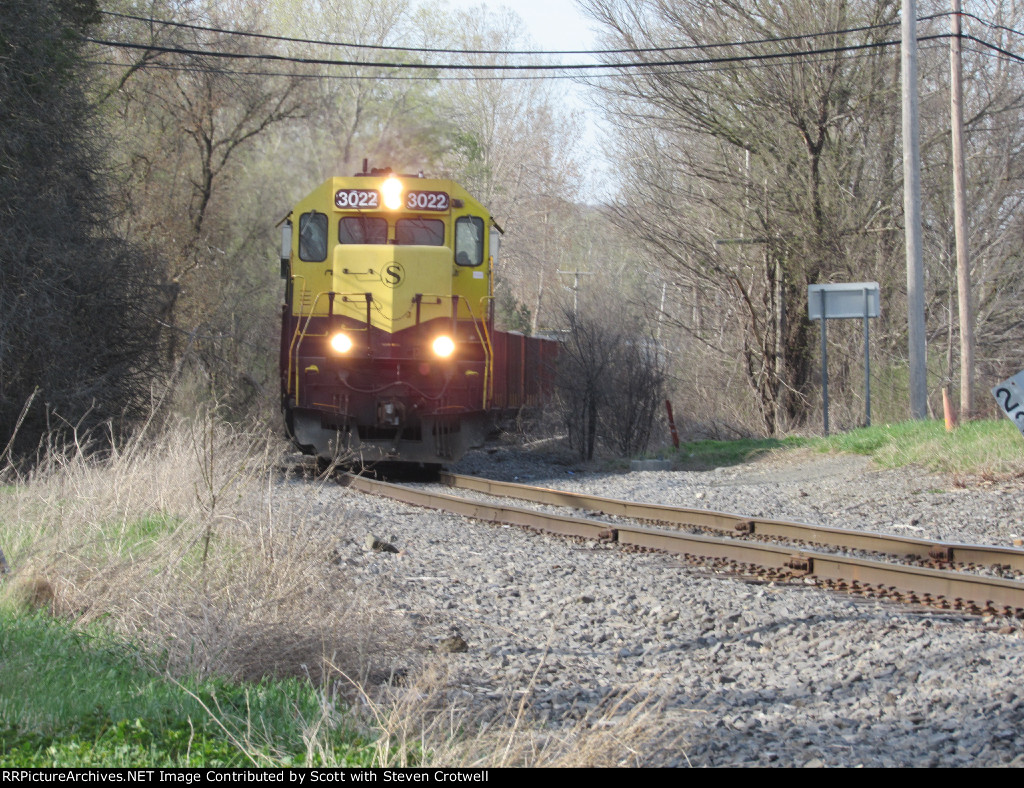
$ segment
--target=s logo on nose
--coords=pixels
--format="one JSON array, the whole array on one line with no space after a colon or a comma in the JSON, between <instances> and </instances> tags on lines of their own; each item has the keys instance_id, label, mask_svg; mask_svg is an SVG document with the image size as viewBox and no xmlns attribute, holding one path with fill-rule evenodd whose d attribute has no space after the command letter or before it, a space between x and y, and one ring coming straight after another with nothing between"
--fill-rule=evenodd
<instances>
[{"instance_id":1,"label":"s logo on nose","mask_svg":"<svg viewBox=\"0 0 1024 788\"><path fill-rule=\"evenodd\" d=\"M405 272L403 266L396 262L386 264L381 271L380 277L383 284L390 288L395 288L402 282L405 276Z\"/></svg>"}]
</instances>

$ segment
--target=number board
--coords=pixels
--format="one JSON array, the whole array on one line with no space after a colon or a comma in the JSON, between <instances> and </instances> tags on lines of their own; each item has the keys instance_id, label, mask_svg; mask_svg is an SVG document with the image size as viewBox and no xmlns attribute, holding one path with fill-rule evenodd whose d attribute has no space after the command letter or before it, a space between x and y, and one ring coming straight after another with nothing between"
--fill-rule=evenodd
<instances>
[{"instance_id":1,"label":"number board","mask_svg":"<svg viewBox=\"0 0 1024 788\"><path fill-rule=\"evenodd\" d=\"M335 195L335 206L340 209L375 209L379 207L379 192L376 190L362 189L339 189Z\"/></svg>"},{"instance_id":2,"label":"number board","mask_svg":"<svg viewBox=\"0 0 1024 788\"><path fill-rule=\"evenodd\" d=\"M1024 436L1024 370L1016 375L999 384L991 390L999 406L1010 420L1014 423Z\"/></svg>"},{"instance_id":3,"label":"number board","mask_svg":"<svg viewBox=\"0 0 1024 788\"><path fill-rule=\"evenodd\" d=\"M421 211L447 211L450 206L449 194L443 192L423 191L409 191L406 196L405 205L408 210Z\"/></svg>"}]
</instances>

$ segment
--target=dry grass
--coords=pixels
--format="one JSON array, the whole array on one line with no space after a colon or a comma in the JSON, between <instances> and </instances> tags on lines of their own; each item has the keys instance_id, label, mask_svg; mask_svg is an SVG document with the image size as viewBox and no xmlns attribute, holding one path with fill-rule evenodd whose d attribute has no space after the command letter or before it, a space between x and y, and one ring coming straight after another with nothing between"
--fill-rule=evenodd
<instances>
[{"instance_id":1,"label":"dry grass","mask_svg":"<svg viewBox=\"0 0 1024 788\"><path fill-rule=\"evenodd\" d=\"M655 708L644 704L608 706L564 727L536 725L525 702L515 701L497 715L461 704L451 676L430 665L414 680L380 695L380 679L398 665L411 663L410 635L383 613L385 606L364 588L357 594L331 560L337 534L326 534L309 513L281 500L278 461L285 448L262 430L230 427L208 412L97 457L82 443L51 450L31 472L19 474L9 466L0 481L0 544L10 569L0 584L0 603L27 604L82 624L101 620L109 628L143 644L169 675L223 676L239 679L306 676L320 687L322 714L307 721L304 739L308 753L328 751L326 732L337 720L342 695L361 709L362 729L377 738L377 765L436 764L474 766L614 766L644 763L662 737Z\"/></svg>"},{"instance_id":2,"label":"dry grass","mask_svg":"<svg viewBox=\"0 0 1024 788\"><path fill-rule=\"evenodd\" d=\"M263 432L229 427L208 414L200 419L178 422L150 441L137 441L98 459L80 444L47 453L43 462L25 476L10 475L0 502L3 545L12 572L5 592L86 624L101 617L117 631L157 647L171 671L245 678L288 675L319 676L325 656L354 676L366 676L394 653L396 636L374 612L373 600L357 599L328 561L329 542L299 512L279 510L273 495L281 446Z\"/></svg>"},{"instance_id":3,"label":"dry grass","mask_svg":"<svg viewBox=\"0 0 1024 788\"><path fill-rule=\"evenodd\" d=\"M549 726L537 721L525 700L530 694L529 686L500 708L481 708L459 694L457 678L437 663L427 666L411 683L390 693L384 701L363 694L365 714L377 734L375 766L404 767L422 765L424 761L435 765L471 768L526 767L561 768L606 767L637 767L685 761L682 732L685 725L667 728L659 703L630 694L608 701L584 715Z\"/></svg>"}]
</instances>

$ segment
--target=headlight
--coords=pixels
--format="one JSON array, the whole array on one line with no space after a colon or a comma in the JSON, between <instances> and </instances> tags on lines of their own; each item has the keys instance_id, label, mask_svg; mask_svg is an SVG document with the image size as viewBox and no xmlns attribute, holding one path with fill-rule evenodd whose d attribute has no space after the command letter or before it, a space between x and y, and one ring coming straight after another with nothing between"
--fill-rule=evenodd
<instances>
[{"instance_id":1,"label":"headlight","mask_svg":"<svg viewBox=\"0 0 1024 788\"><path fill-rule=\"evenodd\" d=\"M381 187L382 196L385 207L392 210L397 210L403 207L402 193L403 189L401 181L396 176L389 176L384 182Z\"/></svg>"},{"instance_id":2,"label":"headlight","mask_svg":"<svg viewBox=\"0 0 1024 788\"><path fill-rule=\"evenodd\" d=\"M333 350L340 354L346 353L352 349L353 343L351 339L347 334L338 332L330 338L330 344Z\"/></svg>"},{"instance_id":3,"label":"headlight","mask_svg":"<svg viewBox=\"0 0 1024 788\"><path fill-rule=\"evenodd\" d=\"M446 358L452 355L456 346L450 337L442 335L435 338L432 344L432 348L435 355L442 358Z\"/></svg>"}]
</instances>

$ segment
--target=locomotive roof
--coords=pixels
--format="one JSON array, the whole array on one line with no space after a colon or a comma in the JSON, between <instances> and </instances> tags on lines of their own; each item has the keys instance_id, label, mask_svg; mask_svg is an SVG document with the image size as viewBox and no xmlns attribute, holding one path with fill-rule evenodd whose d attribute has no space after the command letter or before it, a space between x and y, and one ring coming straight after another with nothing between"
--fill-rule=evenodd
<instances>
[{"instance_id":1,"label":"locomotive roof","mask_svg":"<svg viewBox=\"0 0 1024 788\"><path fill-rule=\"evenodd\" d=\"M295 208L308 205L318 207L326 203L331 204L333 210L345 210L334 206L334 195L340 190L350 189L376 190L390 177L396 177L401 181L406 192L443 192L453 199L461 200L464 204L462 212L470 212L491 218L488 209L458 183L450 179L422 177L416 174L407 175L376 171L368 174L359 174L352 176L336 176L327 179L314 190L297 202ZM388 209L381 207L368 209L377 212L387 213Z\"/></svg>"}]
</instances>

